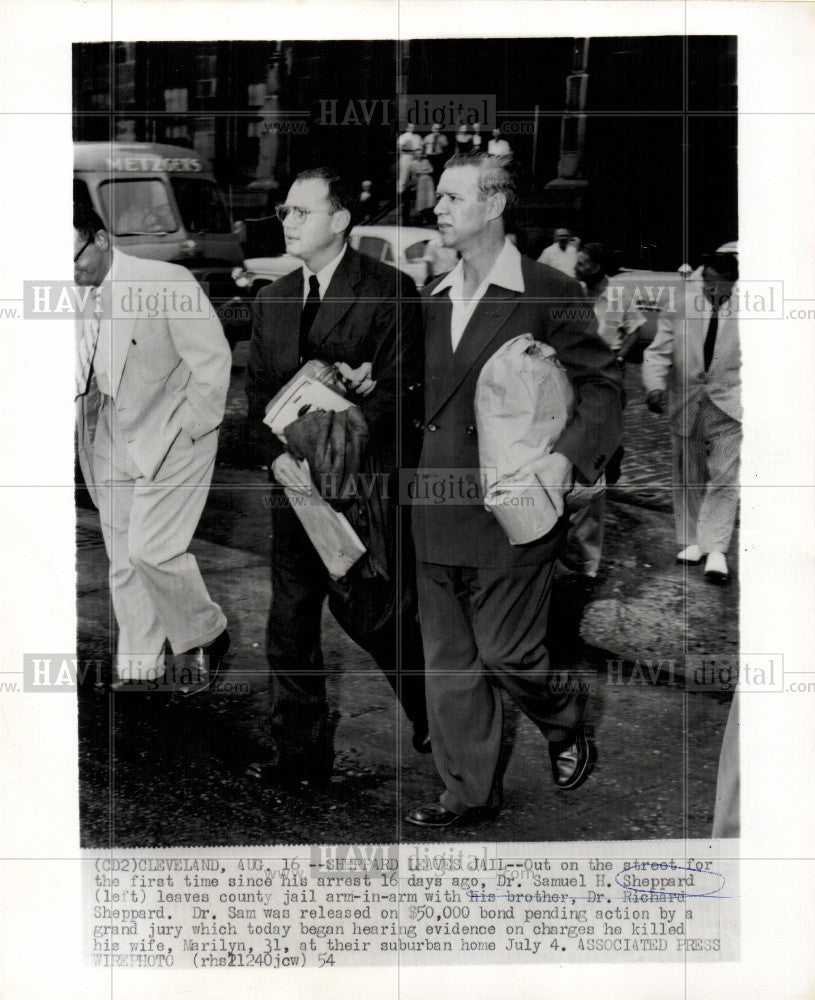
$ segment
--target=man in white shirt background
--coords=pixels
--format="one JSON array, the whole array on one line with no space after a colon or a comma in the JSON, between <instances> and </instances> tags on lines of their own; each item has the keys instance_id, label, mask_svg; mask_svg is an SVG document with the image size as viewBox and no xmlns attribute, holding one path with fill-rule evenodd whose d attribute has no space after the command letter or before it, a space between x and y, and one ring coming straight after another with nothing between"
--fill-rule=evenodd
<instances>
[{"instance_id":1,"label":"man in white shirt background","mask_svg":"<svg viewBox=\"0 0 815 1000\"><path fill-rule=\"evenodd\" d=\"M498 127L492 130L492 136L488 142L487 147L487 152L491 155L511 155L512 151L509 144L501 135L501 131Z\"/></svg>"},{"instance_id":2,"label":"man in white shirt background","mask_svg":"<svg viewBox=\"0 0 815 1000\"><path fill-rule=\"evenodd\" d=\"M575 267L577 255L577 248L572 241L572 234L568 228L557 228L554 233L554 242L544 250L538 259L540 263L546 264L560 271L570 277L575 277Z\"/></svg>"},{"instance_id":3,"label":"man in white shirt background","mask_svg":"<svg viewBox=\"0 0 815 1000\"><path fill-rule=\"evenodd\" d=\"M738 508L742 418L740 370L741 362L738 322L738 259L735 253L715 253L705 257L701 284L693 281L686 286L684 313L670 315L663 311L655 338L643 354L642 374L649 409L658 414L666 409L666 389L670 386L669 414L672 433L674 501L674 513L679 563L696 564L705 559L705 579L714 584L727 584L730 575L726 559Z\"/></svg>"}]
</instances>

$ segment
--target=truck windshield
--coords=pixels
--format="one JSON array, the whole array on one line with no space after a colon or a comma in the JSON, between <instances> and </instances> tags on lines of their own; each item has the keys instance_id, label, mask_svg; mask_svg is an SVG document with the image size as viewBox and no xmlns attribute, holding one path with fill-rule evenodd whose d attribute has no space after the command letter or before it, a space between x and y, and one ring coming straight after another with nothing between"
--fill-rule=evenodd
<instances>
[{"instance_id":1,"label":"truck windshield","mask_svg":"<svg viewBox=\"0 0 815 1000\"><path fill-rule=\"evenodd\" d=\"M168 233L177 232L178 226L173 207L170 203L167 189L163 181L156 179L119 179L101 182L99 195L103 211L113 234L119 236Z\"/></svg>"},{"instance_id":2,"label":"truck windshield","mask_svg":"<svg viewBox=\"0 0 815 1000\"><path fill-rule=\"evenodd\" d=\"M221 192L213 182L199 178L171 176L171 184L182 218L185 229L190 233L205 233L226 234L232 231L230 219Z\"/></svg>"}]
</instances>

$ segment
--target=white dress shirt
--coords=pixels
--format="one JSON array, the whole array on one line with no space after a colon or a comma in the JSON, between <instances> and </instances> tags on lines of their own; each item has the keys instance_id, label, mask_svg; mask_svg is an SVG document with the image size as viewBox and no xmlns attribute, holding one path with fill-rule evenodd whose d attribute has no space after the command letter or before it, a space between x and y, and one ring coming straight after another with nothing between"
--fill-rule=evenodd
<instances>
[{"instance_id":1,"label":"white dress shirt","mask_svg":"<svg viewBox=\"0 0 815 1000\"><path fill-rule=\"evenodd\" d=\"M437 295L449 288L452 305L451 326L451 342L454 353L478 303L484 296L489 286L494 285L523 294L525 288L521 265L521 256L518 249L506 238L503 246L490 271L470 299L465 298L463 289L464 281L463 264L461 260L431 293Z\"/></svg>"}]
</instances>

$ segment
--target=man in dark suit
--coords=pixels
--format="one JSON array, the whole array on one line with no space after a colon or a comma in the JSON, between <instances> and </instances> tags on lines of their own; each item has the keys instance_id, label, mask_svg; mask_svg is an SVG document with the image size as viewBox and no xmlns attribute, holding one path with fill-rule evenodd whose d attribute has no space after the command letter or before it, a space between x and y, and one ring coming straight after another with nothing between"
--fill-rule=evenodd
<instances>
[{"instance_id":1,"label":"man in dark suit","mask_svg":"<svg viewBox=\"0 0 815 1000\"><path fill-rule=\"evenodd\" d=\"M269 466L284 448L261 423L269 401L306 361L313 359L370 373L349 395L368 427L367 466L392 477L399 462L415 465L418 441L410 410L409 388L421 382L421 320L418 293L410 277L357 252L346 244L353 200L340 177L322 167L299 174L277 214L283 223L287 253L302 260L302 267L261 290L256 298L247 374L250 427L262 436ZM281 489L275 492L272 513L272 600L267 631L267 653L271 671L271 725L274 748L270 760L251 765L249 775L270 782L310 781L319 784L329 779L333 762L333 719L328 710L320 635L321 610L329 587L329 575ZM368 631L345 619L341 623L352 638L372 655L396 691L414 730L414 747L428 753L422 650L414 601L408 588L400 586L395 610L379 628ZM406 571L413 560L409 532L400 546L401 517L393 507L388 514L397 537L403 582L413 586ZM397 486L392 481L386 493L395 499Z\"/></svg>"},{"instance_id":2,"label":"man in dark suit","mask_svg":"<svg viewBox=\"0 0 815 1000\"><path fill-rule=\"evenodd\" d=\"M553 565L565 537L566 513L550 533L530 544L512 547L499 524L478 499L464 504L460 498L472 496L464 480L478 480L479 458L474 399L479 373L488 359L506 342L526 332L551 345L569 374L575 394L574 414L553 447L553 487L564 500L576 484L594 483L620 442L622 422L622 388L615 357L599 337L589 316L579 318L582 293L577 281L521 256L505 236L505 213L516 204L517 179L512 158L476 152L449 160L439 184L436 214L444 245L458 249L462 259L451 273L423 289L426 352L425 431L417 493L435 498L443 493L430 482L439 479L453 500L414 506L412 517L418 567L419 610L425 651L428 715L434 759L445 786L439 802L413 810L406 819L419 826L444 827L501 805L501 780L498 769L502 724L501 687L505 688L548 740L554 783L563 790L578 787L590 772L594 754L583 724L585 696L555 687L545 640Z\"/></svg>"}]
</instances>

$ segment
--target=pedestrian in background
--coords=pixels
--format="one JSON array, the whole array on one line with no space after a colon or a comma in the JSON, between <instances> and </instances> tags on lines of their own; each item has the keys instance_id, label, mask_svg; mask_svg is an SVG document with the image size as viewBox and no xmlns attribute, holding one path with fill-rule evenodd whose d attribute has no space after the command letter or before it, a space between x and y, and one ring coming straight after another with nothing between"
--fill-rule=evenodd
<instances>
[{"instance_id":1,"label":"pedestrian in background","mask_svg":"<svg viewBox=\"0 0 815 1000\"><path fill-rule=\"evenodd\" d=\"M643 354L642 375L650 411L663 414L666 407L666 390L670 384L669 416L672 435L675 530L679 550L677 562L696 565L705 559L705 579L714 584L728 583L729 573L726 558L736 518L739 496L740 453L742 440L741 361L738 322L738 257L732 253L716 253L705 256L701 283L691 281L685 287L685 313L671 315L662 310L655 338Z\"/></svg>"},{"instance_id":2,"label":"pedestrian in background","mask_svg":"<svg viewBox=\"0 0 815 1000\"><path fill-rule=\"evenodd\" d=\"M441 124L434 123L430 132L424 138L423 143L425 156L430 162L433 169L433 181L435 185L440 177L446 157L446 152L448 145L448 141L441 129Z\"/></svg>"},{"instance_id":3,"label":"pedestrian in background","mask_svg":"<svg viewBox=\"0 0 815 1000\"><path fill-rule=\"evenodd\" d=\"M555 268L570 277L575 277L575 267L577 255L577 248L572 241L572 234L568 228L559 228L555 230L553 243L545 249L538 258L539 262Z\"/></svg>"},{"instance_id":4,"label":"pedestrian in background","mask_svg":"<svg viewBox=\"0 0 815 1000\"><path fill-rule=\"evenodd\" d=\"M492 136L488 142L487 147L487 152L491 155L511 155L512 151L510 145L502 136L499 128L492 129Z\"/></svg>"},{"instance_id":5,"label":"pedestrian in background","mask_svg":"<svg viewBox=\"0 0 815 1000\"><path fill-rule=\"evenodd\" d=\"M422 152L417 150L411 169L411 184L415 190L415 197L413 213L416 222L421 225L429 225L434 221L433 210L435 203L435 188L433 180L433 169L429 160Z\"/></svg>"},{"instance_id":6,"label":"pedestrian in background","mask_svg":"<svg viewBox=\"0 0 815 1000\"><path fill-rule=\"evenodd\" d=\"M454 138L456 155L462 155L470 152L472 148L471 141L471 136L467 124L461 123L456 131Z\"/></svg>"}]
</instances>

